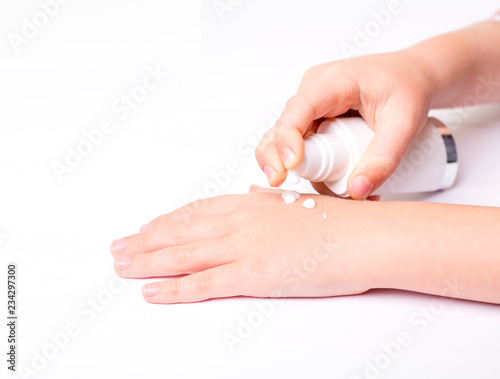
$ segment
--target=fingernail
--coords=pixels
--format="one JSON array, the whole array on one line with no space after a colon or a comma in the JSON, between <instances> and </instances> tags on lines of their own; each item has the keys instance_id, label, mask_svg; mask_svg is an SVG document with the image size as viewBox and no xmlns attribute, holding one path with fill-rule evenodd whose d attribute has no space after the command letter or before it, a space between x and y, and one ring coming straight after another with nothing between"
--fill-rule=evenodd
<instances>
[{"instance_id":1,"label":"fingernail","mask_svg":"<svg viewBox=\"0 0 500 379\"><path fill-rule=\"evenodd\" d=\"M159 285L155 284L148 284L143 287L143 295L146 297L151 297L156 295L159 291Z\"/></svg>"},{"instance_id":2,"label":"fingernail","mask_svg":"<svg viewBox=\"0 0 500 379\"><path fill-rule=\"evenodd\" d=\"M296 156L296 155L290 148L286 147L285 147L282 152L282 156L284 165L287 169L295 162Z\"/></svg>"},{"instance_id":3,"label":"fingernail","mask_svg":"<svg viewBox=\"0 0 500 379\"><path fill-rule=\"evenodd\" d=\"M144 233L149 232L152 228L152 222L149 223L144 225L140 228L140 233Z\"/></svg>"},{"instance_id":4,"label":"fingernail","mask_svg":"<svg viewBox=\"0 0 500 379\"><path fill-rule=\"evenodd\" d=\"M357 199L365 199L369 194L373 188L374 186L365 176L359 175L354 178L354 179L350 187L351 196L352 195Z\"/></svg>"},{"instance_id":5,"label":"fingernail","mask_svg":"<svg viewBox=\"0 0 500 379\"><path fill-rule=\"evenodd\" d=\"M111 249L111 251L115 253L119 253L123 251L125 247L127 242L125 238L120 238L122 239L118 239L112 242Z\"/></svg>"},{"instance_id":6,"label":"fingernail","mask_svg":"<svg viewBox=\"0 0 500 379\"><path fill-rule=\"evenodd\" d=\"M276 173L274 169L270 166L265 166L264 168L264 172L269 182L271 182Z\"/></svg>"},{"instance_id":7,"label":"fingernail","mask_svg":"<svg viewBox=\"0 0 500 379\"><path fill-rule=\"evenodd\" d=\"M129 257L121 257L117 259L115 263L118 269L122 270L130 266L132 259Z\"/></svg>"}]
</instances>

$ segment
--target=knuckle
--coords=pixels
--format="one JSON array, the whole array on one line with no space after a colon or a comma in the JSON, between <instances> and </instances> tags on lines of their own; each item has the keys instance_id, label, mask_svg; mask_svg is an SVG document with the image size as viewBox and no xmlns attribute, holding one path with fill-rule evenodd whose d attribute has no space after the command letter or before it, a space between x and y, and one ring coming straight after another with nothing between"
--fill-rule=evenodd
<instances>
[{"instance_id":1,"label":"knuckle","mask_svg":"<svg viewBox=\"0 0 500 379\"><path fill-rule=\"evenodd\" d=\"M183 221L190 220L193 215L197 212L198 212L192 202L189 204L181 208L181 214L182 218L181 218ZM170 225L166 223L165 226L166 226Z\"/></svg>"},{"instance_id":2,"label":"knuckle","mask_svg":"<svg viewBox=\"0 0 500 379\"><path fill-rule=\"evenodd\" d=\"M203 293L208 293L213 289L214 285L214 279L213 274L209 271L205 271L200 273L193 282L193 288L196 292Z\"/></svg>"},{"instance_id":3,"label":"knuckle","mask_svg":"<svg viewBox=\"0 0 500 379\"><path fill-rule=\"evenodd\" d=\"M275 135L276 146L279 152L286 144L292 131L292 129L289 124L288 126L283 124L278 128L277 129Z\"/></svg>"},{"instance_id":4,"label":"knuckle","mask_svg":"<svg viewBox=\"0 0 500 379\"><path fill-rule=\"evenodd\" d=\"M133 243L139 251L143 251L146 250L147 242L148 237L149 239L149 233L141 233L134 236L134 241Z\"/></svg>"},{"instance_id":5,"label":"knuckle","mask_svg":"<svg viewBox=\"0 0 500 379\"><path fill-rule=\"evenodd\" d=\"M307 69L304 73L302 79L302 81L306 81L314 78L324 70L326 64L327 65L329 64L327 63L323 63L325 64L321 64L313 66Z\"/></svg>"},{"instance_id":6,"label":"knuckle","mask_svg":"<svg viewBox=\"0 0 500 379\"><path fill-rule=\"evenodd\" d=\"M264 155L265 155L268 149L268 146L262 140L261 143L259 143L255 149L254 154L257 159L258 159Z\"/></svg>"},{"instance_id":7,"label":"knuckle","mask_svg":"<svg viewBox=\"0 0 500 379\"><path fill-rule=\"evenodd\" d=\"M199 210L205 207L207 203L207 199L199 199L191 203L192 207L195 209Z\"/></svg>"},{"instance_id":8,"label":"knuckle","mask_svg":"<svg viewBox=\"0 0 500 379\"><path fill-rule=\"evenodd\" d=\"M167 282L169 283L166 286L166 293L168 297L173 298L178 298L181 294L179 282L181 280L177 279L174 279Z\"/></svg>"},{"instance_id":9,"label":"knuckle","mask_svg":"<svg viewBox=\"0 0 500 379\"><path fill-rule=\"evenodd\" d=\"M296 93L287 100L284 110L282 115L290 112L297 106L300 104L300 97L299 93Z\"/></svg>"},{"instance_id":10,"label":"knuckle","mask_svg":"<svg viewBox=\"0 0 500 379\"><path fill-rule=\"evenodd\" d=\"M143 254L145 255L141 256L140 263L140 270L143 272L149 272L150 269L155 266L153 261L154 259L152 252L151 254Z\"/></svg>"},{"instance_id":11,"label":"knuckle","mask_svg":"<svg viewBox=\"0 0 500 379\"><path fill-rule=\"evenodd\" d=\"M298 95L295 95L287 101L285 109L280 117L279 122L277 123L275 132L281 132L285 129L289 128L293 123L297 116L297 112L303 105L298 99Z\"/></svg>"},{"instance_id":12,"label":"knuckle","mask_svg":"<svg viewBox=\"0 0 500 379\"><path fill-rule=\"evenodd\" d=\"M190 222L193 216L194 216L198 214L204 210L208 205L208 199L202 198L204 199L198 199L183 207L184 210L183 215L183 221L186 222Z\"/></svg>"},{"instance_id":13,"label":"knuckle","mask_svg":"<svg viewBox=\"0 0 500 379\"><path fill-rule=\"evenodd\" d=\"M261 141L257 147L261 146L259 145L264 145L272 143L274 139L274 126L273 128L267 131L262 138Z\"/></svg>"},{"instance_id":14,"label":"knuckle","mask_svg":"<svg viewBox=\"0 0 500 379\"><path fill-rule=\"evenodd\" d=\"M192 202L186 205L182 208L183 212L182 214L183 216L182 221L186 223L190 222L192 218L201 212L206 208L208 207L210 200L211 199L205 198L201 199L199 199Z\"/></svg>"},{"instance_id":15,"label":"knuckle","mask_svg":"<svg viewBox=\"0 0 500 379\"><path fill-rule=\"evenodd\" d=\"M231 225L231 221L228 220L226 216L220 216L222 217L217 217L211 224L211 231L213 236L219 237L223 236L227 234ZM241 209L238 205L233 213Z\"/></svg>"},{"instance_id":16,"label":"knuckle","mask_svg":"<svg viewBox=\"0 0 500 379\"><path fill-rule=\"evenodd\" d=\"M312 120L313 120L316 110L314 106L308 98L302 92L298 92L287 101L284 111L280 118L280 121L277 125L277 131L281 131L294 125L295 125L299 118L299 116L304 116Z\"/></svg>"},{"instance_id":17,"label":"knuckle","mask_svg":"<svg viewBox=\"0 0 500 379\"><path fill-rule=\"evenodd\" d=\"M172 256L173 260L176 264L178 266L182 268L187 267L188 265L191 261L193 253L193 250L192 245L188 244L187 245L183 245L178 247L173 251Z\"/></svg>"},{"instance_id":18,"label":"knuckle","mask_svg":"<svg viewBox=\"0 0 500 379\"><path fill-rule=\"evenodd\" d=\"M285 119L286 116L283 115L281 119L280 117L280 122L276 125L275 130L274 136L275 142L279 141L287 132L288 128L289 130L289 124L290 126L289 120Z\"/></svg>"},{"instance_id":19,"label":"knuckle","mask_svg":"<svg viewBox=\"0 0 500 379\"><path fill-rule=\"evenodd\" d=\"M186 234L188 222L179 222L172 224L169 229L169 236L171 241L173 242L177 242L182 240Z\"/></svg>"},{"instance_id":20,"label":"knuckle","mask_svg":"<svg viewBox=\"0 0 500 379\"><path fill-rule=\"evenodd\" d=\"M258 145L256 146L255 151L255 155L257 156L263 154L267 151L269 145L272 145L274 141L274 127L273 129L265 133Z\"/></svg>"},{"instance_id":21,"label":"knuckle","mask_svg":"<svg viewBox=\"0 0 500 379\"><path fill-rule=\"evenodd\" d=\"M275 147L270 144L261 144L255 148L255 150L254 154L258 164L262 167L263 169L265 164L270 162L273 158L273 154L275 149Z\"/></svg>"}]
</instances>

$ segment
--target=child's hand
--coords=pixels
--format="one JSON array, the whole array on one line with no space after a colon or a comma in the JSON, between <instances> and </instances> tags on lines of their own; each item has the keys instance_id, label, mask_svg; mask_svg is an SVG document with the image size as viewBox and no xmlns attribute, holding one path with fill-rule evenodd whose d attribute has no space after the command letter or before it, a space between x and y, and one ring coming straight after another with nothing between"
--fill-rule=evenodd
<instances>
[{"instance_id":1,"label":"child's hand","mask_svg":"<svg viewBox=\"0 0 500 379\"><path fill-rule=\"evenodd\" d=\"M425 123L431 103L432 81L429 74L419 59L408 51L404 50L399 52L367 56L319 65L310 69L305 73L297 93L289 100L279 121L263 138L256 150L256 158L272 186L280 186L286 178L286 170L295 168L302 161L304 149L303 139L306 133L314 132L318 124L318 119L338 116L350 110L357 110L375 132L374 138L349 179L348 190L351 197L355 199L364 199L384 182L394 171L416 134Z\"/></svg>"},{"instance_id":2,"label":"child's hand","mask_svg":"<svg viewBox=\"0 0 500 379\"><path fill-rule=\"evenodd\" d=\"M251 193L246 195L231 195L203 200L186 206L158 218L141 229L141 233L114 242L111 249L113 255L116 259L115 268L118 275L128 278L164 277L185 274L188 276L145 285L143 293L147 302L160 303L195 302L211 298L238 296L271 297L311 297L356 294L369 290L374 285L373 278L379 272L373 269L373 263L379 254L361 243L362 238L353 238L353 233L357 233L352 227L356 212L351 212L352 216L336 216L349 213L345 208L347 203L363 204L319 195L303 195L295 204L287 205L278 193ZM301 202L310 197L316 199L317 207L311 210L304 208ZM364 222L359 222L358 227L363 228Z\"/></svg>"},{"instance_id":3,"label":"child's hand","mask_svg":"<svg viewBox=\"0 0 500 379\"><path fill-rule=\"evenodd\" d=\"M142 228L140 233L114 242L111 247L117 274L127 278L165 277L189 274L183 277L147 284L143 287L143 295L148 302L157 303L194 302L212 298L237 296L270 297L316 297L358 294L373 288L393 288L500 303L500 259L499 210L495 208L412 202L391 202L349 201L321 195L304 195L294 204L286 205L279 193L261 193L221 196L190 204L156 219ZM307 198L314 198L318 206L311 210L303 207L302 202ZM454 227L443 227L452 218ZM470 251L481 251L479 255Z\"/></svg>"}]
</instances>

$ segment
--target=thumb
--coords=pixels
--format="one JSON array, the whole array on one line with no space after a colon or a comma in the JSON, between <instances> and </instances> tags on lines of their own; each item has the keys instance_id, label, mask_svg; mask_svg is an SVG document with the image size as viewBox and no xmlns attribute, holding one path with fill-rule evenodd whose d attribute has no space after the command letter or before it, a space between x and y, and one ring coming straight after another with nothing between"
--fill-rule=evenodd
<instances>
[{"instance_id":1,"label":"thumb","mask_svg":"<svg viewBox=\"0 0 500 379\"><path fill-rule=\"evenodd\" d=\"M360 200L364 200L375 190L379 187L392 175L418 132L425 122L426 118L422 120L418 119L412 121L408 119L402 122L400 118L389 117L385 117L377 121L377 124L374 136L367 149L354 169L350 176L348 183L348 192L353 199Z\"/></svg>"}]
</instances>

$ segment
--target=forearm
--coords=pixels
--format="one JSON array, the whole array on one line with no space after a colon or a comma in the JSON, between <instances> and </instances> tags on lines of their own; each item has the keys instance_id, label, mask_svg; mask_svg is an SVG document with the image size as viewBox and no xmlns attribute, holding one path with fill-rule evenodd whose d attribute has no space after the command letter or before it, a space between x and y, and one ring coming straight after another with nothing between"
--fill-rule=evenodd
<instances>
[{"instance_id":1,"label":"forearm","mask_svg":"<svg viewBox=\"0 0 500 379\"><path fill-rule=\"evenodd\" d=\"M376 268L377 275L373 278L372 288L393 288L495 303L500 303L500 208L427 203L397 202L384 202L371 205L367 216L371 217L373 245L379 248L371 251L369 259L373 259L372 265Z\"/></svg>"},{"instance_id":2,"label":"forearm","mask_svg":"<svg viewBox=\"0 0 500 379\"><path fill-rule=\"evenodd\" d=\"M403 51L412 57L417 64L421 64L423 68L429 75L429 84L432 95L431 108L441 108L465 105L474 105L478 103L491 103L500 101L500 41L500 22L494 21L485 21L469 27L424 41Z\"/></svg>"}]
</instances>

